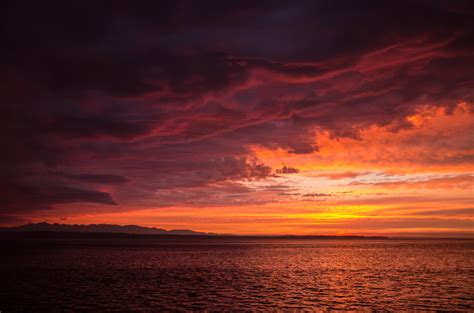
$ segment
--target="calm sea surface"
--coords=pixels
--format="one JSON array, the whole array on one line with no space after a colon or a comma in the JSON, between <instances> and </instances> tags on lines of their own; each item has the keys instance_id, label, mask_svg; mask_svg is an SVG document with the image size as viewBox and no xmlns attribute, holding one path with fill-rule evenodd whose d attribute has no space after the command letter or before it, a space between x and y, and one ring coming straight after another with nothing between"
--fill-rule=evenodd
<instances>
[{"instance_id":1,"label":"calm sea surface","mask_svg":"<svg viewBox=\"0 0 474 313\"><path fill-rule=\"evenodd\" d=\"M474 311L474 241L468 240L241 240L94 239L67 239L61 240L27 240L12 244L2 241L2 254L0 262L0 311L4 313L18 311L36 312L41 311L134 311L239 310L319 310L338 309L361 310L375 309L396 310L423 310Z\"/></svg>"}]
</instances>

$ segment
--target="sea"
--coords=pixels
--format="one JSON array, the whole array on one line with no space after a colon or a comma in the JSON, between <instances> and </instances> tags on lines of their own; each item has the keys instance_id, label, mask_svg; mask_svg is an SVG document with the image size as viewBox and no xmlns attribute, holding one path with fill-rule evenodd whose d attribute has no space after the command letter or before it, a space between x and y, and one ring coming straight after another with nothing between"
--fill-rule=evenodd
<instances>
[{"instance_id":1,"label":"sea","mask_svg":"<svg viewBox=\"0 0 474 313\"><path fill-rule=\"evenodd\" d=\"M474 312L474 240L448 239L379 239L375 240L343 239L208 238L123 238L46 238L10 239L0 240L2 253L0 259L0 312L104 312L247 311L275 312L280 311L323 311L340 310L363 311L443 311Z\"/></svg>"}]
</instances>

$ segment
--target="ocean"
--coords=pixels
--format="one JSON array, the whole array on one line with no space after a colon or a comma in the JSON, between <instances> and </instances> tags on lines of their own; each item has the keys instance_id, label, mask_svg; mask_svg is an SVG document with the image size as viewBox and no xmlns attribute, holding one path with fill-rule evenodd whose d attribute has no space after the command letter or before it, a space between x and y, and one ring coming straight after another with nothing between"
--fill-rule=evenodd
<instances>
[{"instance_id":1,"label":"ocean","mask_svg":"<svg viewBox=\"0 0 474 313\"><path fill-rule=\"evenodd\" d=\"M288 239L244 238L233 239L199 238L188 238L175 239L113 238L74 238L2 240L2 255L0 261L0 312L103 311L139 312L148 311L258 311L383 310L391 311L412 310L474 311L474 240L401 240Z\"/></svg>"}]
</instances>

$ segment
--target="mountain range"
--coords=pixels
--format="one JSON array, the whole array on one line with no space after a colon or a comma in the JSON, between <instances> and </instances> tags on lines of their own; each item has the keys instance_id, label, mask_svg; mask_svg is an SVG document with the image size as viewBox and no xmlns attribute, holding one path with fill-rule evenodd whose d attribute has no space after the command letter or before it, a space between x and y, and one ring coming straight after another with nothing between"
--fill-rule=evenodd
<instances>
[{"instance_id":1,"label":"mountain range","mask_svg":"<svg viewBox=\"0 0 474 313\"><path fill-rule=\"evenodd\" d=\"M200 232L184 229L168 230L152 227L145 227L134 225L125 225L125 226L110 224L92 224L88 225L70 224L63 224L42 222L40 223L32 223L14 227L6 227L0 228L0 231L21 232L73 232L96 233L119 233L143 235L216 235L211 233Z\"/></svg>"},{"instance_id":2,"label":"mountain range","mask_svg":"<svg viewBox=\"0 0 474 313\"><path fill-rule=\"evenodd\" d=\"M198 232L185 229L168 230L152 227L145 227L134 225L96 224L83 225L77 224L63 224L42 222L40 223L33 223L12 227L0 227L0 233L5 234L11 234L16 233L29 236L42 234L49 237L56 233L63 235L69 234L72 236L95 236L112 235L165 235L188 236L204 236L224 238L234 238L236 239L244 237L248 239L256 238L279 239L388 239L387 237L379 236L369 236L347 235L342 236L320 235L272 235L274 236L250 235L244 236L203 232Z\"/></svg>"}]
</instances>

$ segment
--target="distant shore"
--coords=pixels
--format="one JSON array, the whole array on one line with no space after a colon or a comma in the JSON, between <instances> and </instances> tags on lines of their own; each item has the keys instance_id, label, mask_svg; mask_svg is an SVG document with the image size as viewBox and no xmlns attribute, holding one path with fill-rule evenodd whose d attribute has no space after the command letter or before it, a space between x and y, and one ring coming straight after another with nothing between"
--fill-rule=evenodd
<instances>
[{"instance_id":1,"label":"distant shore","mask_svg":"<svg viewBox=\"0 0 474 313\"><path fill-rule=\"evenodd\" d=\"M230 240L249 239L278 239L282 240L289 239L299 239L303 240L307 239L338 240L387 240L392 238L381 236L354 236L350 235L346 236L312 235L304 236L306 235L218 235L214 234L198 235L160 234L139 234L121 233L99 232L74 232L68 231L64 232L56 231L4 231L0 230L0 238L5 239L11 238L12 239L20 238L29 239L75 239L73 238L82 239L118 239L122 238L127 239L189 239L197 240L202 239Z\"/></svg>"}]
</instances>

